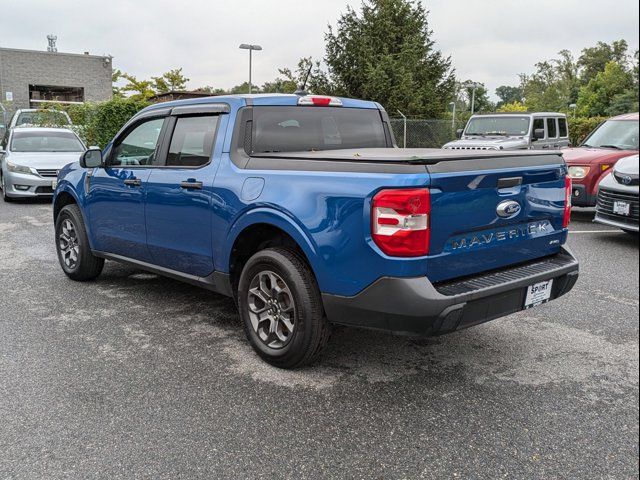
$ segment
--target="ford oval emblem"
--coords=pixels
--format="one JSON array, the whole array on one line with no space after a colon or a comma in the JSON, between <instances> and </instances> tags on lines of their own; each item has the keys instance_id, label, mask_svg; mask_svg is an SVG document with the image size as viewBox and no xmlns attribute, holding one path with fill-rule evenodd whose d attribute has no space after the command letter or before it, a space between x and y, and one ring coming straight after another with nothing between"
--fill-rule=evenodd
<instances>
[{"instance_id":1,"label":"ford oval emblem","mask_svg":"<svg viewBox=\"0 0 640 480\"><path fill-rule=\"evenodd\" d=\"M507 200L502 202L497 206L496 211L499 217L506 218L510 218L514 217L520 213L521 207L519 203L515 201L511 200Z\"/></svg>"}]
</instances>

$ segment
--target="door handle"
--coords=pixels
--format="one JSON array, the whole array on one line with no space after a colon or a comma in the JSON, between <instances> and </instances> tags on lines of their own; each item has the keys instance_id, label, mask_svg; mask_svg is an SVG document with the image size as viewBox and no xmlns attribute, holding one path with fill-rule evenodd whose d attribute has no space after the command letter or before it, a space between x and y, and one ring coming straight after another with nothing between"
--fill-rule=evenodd
<instances>
[{"instance_id":1,"label":"door handle","mask_svg":"<svg viewBox=\"0 0 640 480\"><path fill-rule=\"evenodd\" d=\"M130 186L141 186L141 180L136 178L132 179L126 179L124 180L124 184Z\"/></svg>"},{"instance_id":2,"label":"door handle","mask_svg":"<svg viewBox=\"0 0 640 480\"><path fill-rule=\"evenodd\" d=\"M180 183L180 187L186 189L202 189L203 187L203 183L199 181L195 181L189 180L191 181L183 181Z\"/></svg>"},{"instance_id":3,"label":"door handle","mask_svg":"<svg viewBox=\"0 0 640 480\"><path fill-rule=\"evenodd\" d=\"M541 147L544 149L549 149L550 147L550 145L548 144L546 144Z\"/></svg>"}]
</instances>

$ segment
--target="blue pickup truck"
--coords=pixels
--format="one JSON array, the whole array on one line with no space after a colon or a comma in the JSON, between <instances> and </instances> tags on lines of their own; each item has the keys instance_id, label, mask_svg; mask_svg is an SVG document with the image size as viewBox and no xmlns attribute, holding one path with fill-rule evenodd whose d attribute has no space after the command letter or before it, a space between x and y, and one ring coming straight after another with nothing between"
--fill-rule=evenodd
<instances>
[{"instance_id":1,"label":"blue pickup truck","mask_svg":"<svg viewBox=\"0 0 640 480\"><path fill-rule=\"evenodd\" d=\"M277 367L294 368L309 363L327 343L332 324L357 326L410 335L437 335L461 329L541 304L569 292L578 278L578 262L565 246L570 212L571 185L563 158L558 152L516 152L397 149L386 111L376 102L310 95L233 95L173 102L147 107L130 120L103 151L92 149L61 171L54 197L55 239L61 268L73 281L93 280L101 273L105 260L120 262L234 297L247 338L259 356Z\"/></svg>"}]
</instances>

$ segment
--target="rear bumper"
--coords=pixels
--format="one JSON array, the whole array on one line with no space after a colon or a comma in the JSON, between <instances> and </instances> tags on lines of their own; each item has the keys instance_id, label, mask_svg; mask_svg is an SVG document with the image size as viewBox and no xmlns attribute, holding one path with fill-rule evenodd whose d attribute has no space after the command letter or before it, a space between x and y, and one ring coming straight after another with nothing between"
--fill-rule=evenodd
<instances>
[{"instance_id":1,"label":"rear bumper","mask_svg":"<svg viewBox=\"0 0 640 480\"><path fill-rule=\"evenodd\" d=\"M524 309L526 288L530 285L550 279L554 280L550 299L555 299L569 292L578 280L579 263L567 248L563 248L559 254L503 269L451 282L431 284L426 277L403 278L383 277L357 295L352 297L323 294L323 302L329 321L334 323L389 331L399 334L422 336L438 335L465 328L517 312Z\"/></svg>"}]
</instances>

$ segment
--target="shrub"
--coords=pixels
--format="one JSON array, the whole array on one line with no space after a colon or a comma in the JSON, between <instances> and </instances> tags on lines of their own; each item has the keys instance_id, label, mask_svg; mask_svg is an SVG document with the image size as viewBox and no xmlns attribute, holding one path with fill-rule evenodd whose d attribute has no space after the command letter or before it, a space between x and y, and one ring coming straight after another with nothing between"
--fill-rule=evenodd
<instances>
[{"instance_id":1,"label":"shrub","mask_svg":"<svg viewBox=\"0 0 640 480\"><path fill-rule=\"evenodd\" d=\"M43 114L39 116L42 120L42 126L65 126L63 125L53 125L50 120L52 116L47 114L47 110L66 110L74 124L72 128L81 138L87 146L98 146L103 149L127 121L134 115L150 104L144 100L121 98L117 97L108 101L97 103L89 103L69 105L55 104L47 104L42 110Z\"/></svg>"},{"instance_id":2,"label":"shrub","mask_svg":"<svg viewBox=\"0 0 640 480\"><path fill-rule=\"evenodd\" d=\"M607 118L605 117L568 117L569 131L571 144L575 146L580 144L587 136L592 131Z\"/></svg>"}]
</instances>

